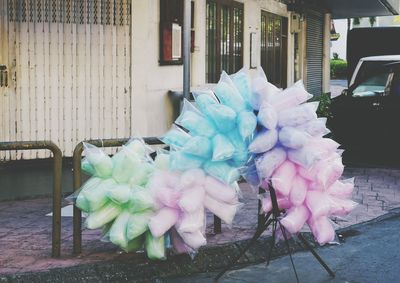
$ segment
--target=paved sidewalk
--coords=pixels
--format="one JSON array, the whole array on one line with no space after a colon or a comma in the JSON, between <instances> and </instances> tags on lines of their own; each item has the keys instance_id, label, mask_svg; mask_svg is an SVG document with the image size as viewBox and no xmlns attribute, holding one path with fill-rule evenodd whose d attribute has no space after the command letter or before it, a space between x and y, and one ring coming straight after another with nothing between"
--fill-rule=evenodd
<instances>
[{"instance_id":1,"label":"paved sidewalk","mask_svg":"<svg viewBox=\"0 0 400 283\"><path fill-rule=\"evenodd\" d=\"M54 259L50 258L51 244L51 217L43 216L51 211L51 198L46 198L28 200L0 202L0 276L6 274L14 274L35 271L43 271L58 267L65 267L112 261L123 262L127 260L138 263L149 262L142 253L127 254L121 252L111 244L100 241L101 232L97 230L93 231L85 230L83 234L83 253L78 257L71 256L72 248L72 220L69 216L62 219L62 259ZM373 219L386 213L393 208L400 207L400 170L390 169L356 168L346 168L344 178L355 177L356 186L353 199L361 204L345 219L336 219L336 228L342 228L358 223ZM222 233L217 235L212 232L212 215L208 215L207 239L208 243L207 247L213 247L250 238L254 233L257 223L257 192L252 191L246 184L242 184L243 197L242 202L246 203L238 213L232 227L222 226Z\"/></svg>"}]
</instances>

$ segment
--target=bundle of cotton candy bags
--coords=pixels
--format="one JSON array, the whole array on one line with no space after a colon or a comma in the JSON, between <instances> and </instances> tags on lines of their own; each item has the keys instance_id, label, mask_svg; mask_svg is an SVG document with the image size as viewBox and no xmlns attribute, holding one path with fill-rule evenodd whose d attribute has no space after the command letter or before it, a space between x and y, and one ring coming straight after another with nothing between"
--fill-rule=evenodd
<instances>
[{"instance_id":1,"label":"bundle of cotton candy bags","mask_svg":"<svg viewBox=\"0 0 400 283\"><path fill-rule=\"evenodd\" d=\"M236 192L232 187L223 183L211 176L206 176L205 172L201 169L189 169L182 172L163 170L157 170L154 174L149 184L149 188L155 201L156 214L151 219L148 226L153 236L157 238L165 234L169 231L172 239L172 243L176 252L181 253L194 251L206 244L205 231L205 207L230 225L236 213L238 205L238 200ZM170 158L170 156L166 155L162 158Z\"/></svg>"},{"instance_id":2,"label":"bundle of cotton candy bags","mask_svg":"<svg viewBox=\"0 0 400 283\"><path fill-rule=\"evenodd\" d=\"M312 96L305 90L301 80L285 90L280 90L268 82L263 74L256 77L253 81L253 90L252 103L253 107L258 113L257 118L259 127L256 136L249 146L249 150L253 153L255 157L253 166L258 183L266 189L270 183L276 191L279 208L287 211L280 223L291 233L298 233L307 222L318 243L323 244L333 241L335 234L333 227L329 220L329 216L346 216L357 204L350 200L354 186L353 179L339 180L344 169L338 144L332 140L324 137L329 131L325 126L326 118L317 118L316 110L318 106L318 102L307 102ZM262 199L264 213L272 209L271 199L267 197Z\"/></svg>"},{"instance_id":3,"label":"bundle of cotton candy bags","mask_svg":"<svg viewBox=\"0 0 400 283\"><path fill-rule=\"evenodd\" d=\"M210 175L227 184L231 184L238 180L240 176L238 168L244 166L249 159L248 146L257 124L257 120L250 103L251 90L249 74L242 70L235 74L230 76L223 72L220 80L214 90L195 93L195 104L185 100L181 114L174 123L179 126L174 126L164 136L161 140L172 147L170 158L171 169L179 171L200 168Z\"/></svg>"},{"instance_id":4,"label":"bundle of cotton candy bags","mask_svg":"<svg viewBox=\"0 0 400 283\"><path fill-rule=\"evenodd\" d=\"M92 229L102 228L111 242L127 251L137 250L145 247L148 257L152 259L165 259L165 252L164 237L154 237L148 230L148 224L154 213L154 201L151 193L147 186L149 180L155 168L151 159L148 155L147 147L142 140L134 139L126 144L122 149L111 158L100 149L90 144L84 144L86 157L82 163L82 169L86 172L93 175L82 187L76 197L76 206L88 214L85 224L87 228Z\"/></svg>"}]
</instances>

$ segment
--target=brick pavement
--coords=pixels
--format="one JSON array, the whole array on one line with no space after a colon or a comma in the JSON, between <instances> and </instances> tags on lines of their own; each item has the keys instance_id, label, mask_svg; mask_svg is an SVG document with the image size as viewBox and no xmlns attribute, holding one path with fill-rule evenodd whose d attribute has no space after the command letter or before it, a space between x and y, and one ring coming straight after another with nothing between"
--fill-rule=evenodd
<instances>
[{"instance_id":1,"label":"brick pavement","mask_svg":"<svg viewBox=\"0 0 400 283\"><path fill-rule=\"evenodd\" d=\"M143 253L126 254L121 252L111 244L100 240L101 235L100 231L83 230L83 253L78 257L71 256L72 246L72 218L63 216L62 223L62 259L50 259L51 243L51 217L44 217L51 209L51 198L42 198L29 200L0 202L0 274L11 274L32 271L40 271L58 267L74 266L80 264L114 260L120 261L127 259L138 261L147 261ZM356 187L352 198L360 204L347 218L335 220L336 228L341 228L372 219L384 214L393 208L400 207L400 170L390 169L358 168L346 168L344 178L355 177ZM215 235L212 231L212 215L208 215L207 236L209 247L244 239L250 238L254 232L257 224L257 193L246 185L242 184L243 197L242 201L245 205L239 210L232 227L222 226L222 234Z\"/></svg>"}]
</instances>

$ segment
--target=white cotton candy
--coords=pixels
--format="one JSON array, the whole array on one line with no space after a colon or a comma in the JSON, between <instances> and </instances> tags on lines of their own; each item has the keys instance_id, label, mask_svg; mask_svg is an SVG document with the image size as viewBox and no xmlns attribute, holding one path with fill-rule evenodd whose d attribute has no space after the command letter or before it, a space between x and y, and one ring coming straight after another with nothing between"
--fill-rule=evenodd
<instances>
[{"instance_id":1,"label":"white cotton candy","mask_svg":"<svg viewBox=\"0 0 400 283\"><path fill-rule=\"evenodd\" d=\"M193 249L198 249L202 246L206 245L206 239L202 233L200 232L202 231L194 231L196 232L188 233L180 233L181 238L182 238L186 245L187 245Z\"/></svg>"},{"instance_id":2,"label":"white cotton candy","mask_svg":"<svg viewBox=\"0 0 400 283\"><path fill-rule=\"evenodd\" d=\"M237 195L237 194L234 188L228 185L223 183L216 179L210 176L207 176L205 180L204 187L207 194L211 197L219 201L233 204L238 202Z\"/></svg>"},{"instance_id":3,"label":"white cotton candy","mask_svg":"<svg viewBox=\"0 0 400 283\"><path fill-rule=\"evenodd\" d=\"M322 117L324 118L319 118L315 120L312 120L301 125L297 126L297 129L305 132L315 137L320 137L324 136L329 133L330 133L330 131L326 126L327 118Z\"/></svg>"},{"instance_id":4,"label":"white cotton candy","mask_svg":"<svg viewBox=\"0 0 400 283\"><path fill-rule=\"evenodd\" d=\"M288 158L293 162L305 168L309 168L322 158L321 157L321 156L318 151L317 151L313 148L308 145L296 150L292 149L288 150Z\"/></svg>"},{"instance_id":5,"label":"white cotton candy","mask_svg":"<svg viewBox=\"0 0 400 283\"><path fill-rule=\"evenodd\" d=\"M234 217L238 208L238 204L226 204L228 203L221 202L207 195L206 194L204 201L204 206L211 212L217 216L226 223L226 224L231 225Z\"/></svg>"},{"instance_id":6,"label":"white cotton candy","mask_svg":"<svg viewBox=\"0 0 400 283\"><path fill-rule=\"evenodd\" d=\"M160 237L166 233L171 227L175 225L179 218L179 214L178 210L166 207L164 207L159 210L156 215L152 217L148 225L151 232L154 237Z\"/></svg>"},{"instance_id":7,"label":"white cotton candy","mask_svg":"<svg viewBox=\"0 0 400 283\"><path fill-rule=\"evenodd\" d=\"M267 103L270 101L282 91L279 89L274 85L270 83L265 79L267 78L258 77L253 80L252 89L252 94L250 102L254 110L259 110L262 104Z\"/></svg>"},{"instance_id":8,"label":"white cotton candy","mask_svg":"<svg viewBox=\"0 0 400 283\"><path fill-rule=\"evenodd\" d=\"M304 132L292 127L283 127L279 132L279 142L284 146L293 149L298 149L302 147L307 144L307 143L311 137L310 135Z\"/></svg>"},{"instance_id":9,"label":"white cotton candy","mask_svg":"<svg viewBox=\"0 0 400 283\"><path fill-rule=\"evenodd\" d=\"M260 108L259 113L258 111L257 119L260 124L266 128L271 130L276 128L278 121L278 115L274 107L268 103L264 103Z\"/></svg>"},{"instance_id":10,"label":"white cotton candy","mask_svg":"<svg viewBox=\"0 0 400 283\"><path fill-rule=\"evenodd\" d=\"M249 146L249 151L253 153L260 153L268 151L273 148L276 144L278 140L278 132L275 128L271 130L266 130L258 134Z\"/></svg>"},{"instance_id":11,"label":"white cotton candy","mask_svg":"<svg viewBox=\"0 0 400 283\"><path fill-rule=\"evenodd\" d=\"M295 107L284 110L280 112L278 110L278 125L281 127L289 126L296 127L305 123L309 121L317 119L316 111L318 106L318 102L309 102L311 103L306 103Z\"/></svg>"},{"instance_id":12,"label":"white cotton candy","mask_svg":"<svg viewBox=\"0 0 400 283\"><path fill-rule=\"evenodd\" d=\"M205 193L204 189L201 185L197 187L190 187L183 191L178 202L178 206L183 210L186 212L191 213L191 212L199 210L202 206L204 201Z\"/></svg>"},{"instance_id":13,"label":"white cotton candy","mask_svg":"<svg viewBox=\"0 0 400 283\"><path fill-rule=\"evenodd\" d=\"M202 230L205 225L205 212L203 207L189 213L185 212L186 213L183 213L176 226L178 232L181 233L191 233Z\"/></svg>"},{"instance_id":14,"label":"white cotton candy","mask_svg":"<svg viewBox=\"0 0 400 283\"><path fill-rule=\"evenodd\" d=\"M310 190L307 193L306 200L305 202L312 215L313 218L317 218L322 216L326 216L329 214L330 210L330 201L328 196L325 192Z\"/></svg>"},{"instance_id":15,"label":"white cotton candy","mask_svg":"<svg viewBox=\"0 0 400 283\"><path fill-rule=\"evenodd\" d=\"M256 159L255 162L258 174L260 178L268 180L272 175L277 168L286 160L286 151L283 149L279 147L275 147L274 149L265 153Z\"/></svg>"},{"instance_id":16,"label":"white cotton candy","mask_svg":"<svg viewBox=\"0 0 400 283\"><path fill-rule=\"evenodd\" d=\"M301 205L302 206L296 206L289 209L285 217L280 221L283 226L292 234L298 233L306 222L309 216L309 214L308 210L305 206Z\"/></svg>"},{"instance_id":17,"label":"white cotton candy","mask_svg":"<svg viewBox=\"0 0 400 283\"><path fill-rule=\"evenodd\" d=\"M293 204L295 206L300 206L305 200L307 194L308 184L301 176L297 175L293 178L292 185L292 187L290 192L289 199Z\"/></svg>"},{"instance_id":18,"label":"white cotton candy","mask_svg":"<svg viewBox=\"0 0 400 283\"><path fill-rule=\"evenodd\" d=\"M287 160L281 164L276 170L273 175L271 179L273 187L275 188L275 190L284 196L289 196L290 191L292 187L292 183L294 178L296 175L296 166L290 161Z\"/></svg>"},{"instance_id":19,"label":"white cotton candy","mask_svg":"<svg viewBox=\"0 0 400 283\"><path fill-rule=\"evenodd\" d=\"M291 108L305 102L313 96L305 90L303 82L300 80L293 85L287 88L281 92L277 95L272 97L269 101L275 108L278 112L286 109Z\"/></svg>"}]
</instances>

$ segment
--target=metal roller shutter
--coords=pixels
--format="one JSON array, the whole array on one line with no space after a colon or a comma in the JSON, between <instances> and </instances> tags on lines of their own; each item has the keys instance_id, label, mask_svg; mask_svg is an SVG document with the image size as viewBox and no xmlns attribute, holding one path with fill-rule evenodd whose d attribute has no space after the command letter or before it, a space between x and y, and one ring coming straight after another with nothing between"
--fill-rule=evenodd
<instances>
[{"instance_id":1,"label":"metal roller shutter","mask_svg":"<svg viewBox=\"0 0 400 283\"><path fill-rule=\"evenodd\" d=\"M322 93L323 54L323 23L324 19L322 13L314 12L315 11L307 13L307 29L306 44L307 66L307 89L310 93L314 95L318 95Z\"/></svg>"}]
</instances>

